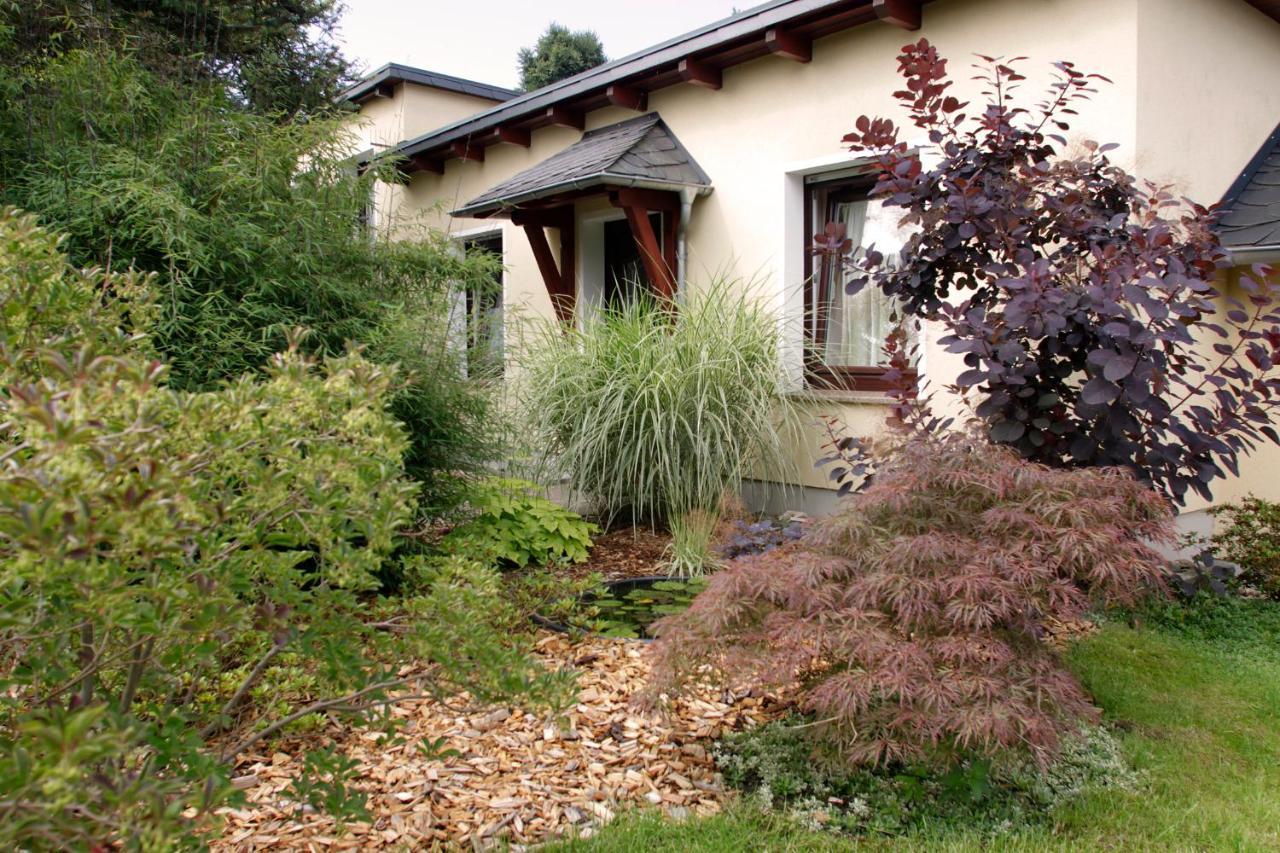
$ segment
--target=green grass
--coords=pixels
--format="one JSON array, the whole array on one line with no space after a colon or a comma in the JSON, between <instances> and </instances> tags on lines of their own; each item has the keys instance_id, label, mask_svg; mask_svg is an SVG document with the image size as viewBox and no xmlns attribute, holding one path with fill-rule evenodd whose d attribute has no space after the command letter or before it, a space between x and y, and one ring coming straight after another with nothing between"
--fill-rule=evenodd
<instances>
[{"instance_id":1,"label":"green grass","mask_svg":"<svg viewBox=\"0 0 1280 853\"><path fill-rule=\"evenodd\" d=\"M1280 631L1280 605L1212 605L1189 620L1167 612L1149 616L1138 630L1115 623L1072 649L1069 662L1104 710L1107 722L1120 729L1120 740L1133 765L1147 774L1148 786L1135 794L1108 792L1083 798L1053 813L1044 825L996 838L945 826L896 839L844 839L804 830L741 805L718 817L674 823L649 812L627 815L590 840L570 842L553 849L605 853L612 851L678 851L906 849L951 851L982 850L1280 850Z\"/></svg>"}]
</instances>

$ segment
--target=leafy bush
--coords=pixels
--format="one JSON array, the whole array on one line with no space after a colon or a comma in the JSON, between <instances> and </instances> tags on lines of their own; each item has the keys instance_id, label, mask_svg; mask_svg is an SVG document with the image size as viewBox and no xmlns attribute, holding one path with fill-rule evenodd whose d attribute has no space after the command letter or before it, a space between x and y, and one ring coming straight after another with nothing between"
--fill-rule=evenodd
<instances>
[{"instance_id":1,"label":"leafy bush","mask_svg":"<svg viewBox=\"0 0 1280 853\"><path fill-rule=\"evenodd\" d=\"M811 721L793 716L723 738L712 747L715 760L728 785L748 793L756 805L793 817L812 828L855 834L897 834L916 829L948 826L999 833L1045 819L1047 811L1097 790L1135 791L1143 784L1140 775L1129 766L1111 732L1099 726L1086 726L1064 735L1057 758L1046 769L1029 762L994 763L973 759L946 770L905 767L851 769L834 755L815 752L815 744L804 734Z\"/></svg>"},{"instance_id":2,"label":"leafy bush","mask_svg":"<svg viewBox=\"0 0 1280 853\"><path fill-rule=\"evenodd\" d=\"M1237 564L1245 571L1240 580L1259 589L1271 598L1280 599L1280 504L1250 495L1237 503L1216 506L1211 512L1225 524L1224 528L1211 539L1219 556Z\"/></svg>"},{"instance_id":3,"label":"leafy bush","mask_svg":"<svg viewBox=\"0 0 1280 853\"><path fill-rule=\"evenodd\" d=\"M592 542L591 537L598 529L595 525L582 519L578 514L535 494L537 488L533 483L510 479L490 479L473 486L468 501L475 514L445 537L443 544L450 551L470 554L483 559L493 559L511 568L559 562L585 562Z\"/></svg>"},{"instance_id":4,"label":"leafy bush","mask_svg":"<svg viewBox=\"0 0 1280 853\"><path fill-rule=\"evenodd\" d=\"M915 435L883 456L874 482L797 545L738 560L716 575L687 612L659 624L652 694L680 688L711 665L724 679L794 686L802 708L822 722L808 731L833 740L852 764L949 764L962 755L990 756L1024 750L1043 763L1054 753L1061 735L1095 713L1084 692L1041 638L1047 619L1079 619L1093 601L1132 601L1159 582L1161 560L1150 544L1171 537L1171 515L1163 499L1118 469L1055 470L1019 459L1015 453L960 432Z\"/></svg>"},{"instance_id":5,"label":"leafy bush","mask_svg":"<svg viewBox=\"0 0 1280 853\"><path fill-rule=\"evenodd\" d=\"M441 513L462 498L460 473L475 473L494 453L493 424L484 387L465 380L447 325L456 288L491 288L497 261L479 252L460 257L446 236L388 217L375 235L357 225L378 181L398 181L390 162L357 174L349 158L354 143L340 115L286 123L247 111L217 83L166 78L149 71L132 55L101 48L60 53L30 66L0 70L0 80L18 94L0 102L0 199L38 214L43 222L67 234L64 248L75 264L154 272L164 292L148 330L155 347L170 366L169 386L184 390L209 390L258 368L286 345L290 329L307 327L306 351L320 357L341 355L351 341L362 345L369 360L401 366L401 384L393 391L393 413L410 431L405 467L423 486L418 497L424 512Z\"/></svg>"},{"instance_id":6,"label":"leafy bush","mask_svg":"<svg viewBox=\"0 0 1280 853\"><path fill-rule=\"evenodd\" d=\"M1280 398L1280 313L1275 310L1280 289L1268 283L1262 266L1238 277L1243 302L1215 285L1230 264L1214 233L1208 209L1180 201L1168 188L1145 185L1107 158L1113 146L1084 142L1065 155L1067 121L1102 78L1060 61L1056 82L1032 109L1019 104L1017 60L985 60L979 71L984 100L965 122L967 104L951 96L947 62L926 39L904 48L898 66L907 85L896 95L939 157L929 168L890 119L861 116L845 139L853 151L869 152L881 172L875 193L916 227L896 259L874 251L847 259L854 272L847 289L853 294L869 283L902 302L908 313L945 324L944 348L963 355L967 369L956 379L960 389L976 389L978 414L991 439L1015 447L1024 457L1055 466L1122 466L1180 503L1189 491L1209 499L1212 481L1238 471L1241 457L1264 439L1280 442L1271 422ZM845 253L843 233L815 237L819 252Z\"/></svg>"},{"instance_id":7,"label":"leafy bush","mask_svg":"<svg viewBox=\"0 0 1280 853\"><path fill-rule=\"evenodd\" d=\"M531 345L524 388L524 410L532 429L532 446L540 448L548 462L567 472L573 492L598 501L606 520L627 513L640 520L666 521L695 509L717 513L723 497L754 465L783 477L788 469L787 430L795 425L795 414L782 393L785 381L779 369L777 320L747 289L721 281L691 292L675 310L647 298L585 320L580 328L550 327Z\"/></svg>"},{"instance_id":8,"label":"leafy bush","mask_svg":"<svg viewBox=\"0 0 1280 853\"><path fill-rule=\"evenodd\" d=\"M1203 592L1188 600L1151 600L1134 610L1132 615L1153 627L1204 642L1220 644L1234 652L1254 654L1260 651L1272 655L1280 654L1280 604L1272 600L1257 598L1227 597Z\"/></svg>"},{"instance_id":9,"label":"leafy bush","mask_svg":"<svg viewBox=\"0 0 1280 853\"><path fill-rule=\"evenodd\" d=\"M166 366L150 357L134 320L147 316L145 292L129 303L114 298L146 284L135 278L73 271L56 251L56 241L26 218L0 213L0 379L7 392L0 400L0 745L0 846L101 846L196 833L203 824L181 818L187 806L203 815L232 796L228 772L241 752L295 723L325 712L367 712L393 700L396 691L467 689L479 701L520 695L557 702L564 677L541 673L508 634L483 627L506 607L495 573L479 567L437 568L419 596L390 602L376 598L377 573L393 556L400 531L413 514L415 485L403 474L406 434L386 410L396 376L354 352L317 362L293 348L274 357L259 377L242 377L213 392L180 392L166 387Z\"/></svg>"}]
</instances>

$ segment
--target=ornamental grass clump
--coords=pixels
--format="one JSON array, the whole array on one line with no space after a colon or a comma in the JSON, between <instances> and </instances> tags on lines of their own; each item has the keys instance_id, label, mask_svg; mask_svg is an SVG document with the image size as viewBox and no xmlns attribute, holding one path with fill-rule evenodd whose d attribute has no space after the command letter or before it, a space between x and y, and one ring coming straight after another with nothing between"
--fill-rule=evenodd
<instances>
[{"instance_id":1,"label":"ornamental grass clump","mask_svg":"<svg viewBox=\"0 0 1280 853\"><path fill-rule=\"evenodd\" d=\"M721 280L689 293L678 305L645 299L586 318L580 328L547 327L536 339L527 355L524 403L534 444L545 460L566 474L575 493L596 502L607 521L625 514L635 520L661 523L697 510L716 512L727 489L733 490L748 471L787 480L789 437L799 419L783 394L785 380L779 364L779 321L746 285Z\"/></svg>"},{"instance_id":2,"label":"ornamental grass clump","mask_svg":"<svg viewBox=\"0 0 1280 853\"><path fill-rule=\"evenodd\" d=\"M798 690L799 706L818 721L807 731L835 746L852 765L950 764L963 757L1023 754L1045 763L1054 755L1060 738L1096 712L1080 685L1041 638L1047 621L1079 619L1093 603L1131 602L1160 583L1160 559L1153 545L1171 538L1171 514L1164 499L1119 469L1057 470L1019 459L1016 452L959 433L911 438L881 459L874 482L797 545L741 559L715 575L688 611L659 622L652 699L704 677L709 664L726 680Z\"/></svg>"}]
</instances>

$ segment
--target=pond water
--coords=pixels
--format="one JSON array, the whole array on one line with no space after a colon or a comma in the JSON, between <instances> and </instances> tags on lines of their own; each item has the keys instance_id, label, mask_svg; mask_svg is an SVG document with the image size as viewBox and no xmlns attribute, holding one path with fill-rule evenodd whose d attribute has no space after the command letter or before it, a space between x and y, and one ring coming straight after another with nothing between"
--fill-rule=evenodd
<instances>
[{"instance_id":1,"label":"pond water","mask_svg":"<svg viewBox=\"0 0 1280 853\"><path fill-rule=\"evenodd\" d=\"M707 587L706 578L640 578L620 581L609 584L604 595L592 597L585 603L597 610L598 633L606 636L637 639L651 639L650 626L660 618L682 612L689 607L693 599Z\"/></svg>"}]
</instances>

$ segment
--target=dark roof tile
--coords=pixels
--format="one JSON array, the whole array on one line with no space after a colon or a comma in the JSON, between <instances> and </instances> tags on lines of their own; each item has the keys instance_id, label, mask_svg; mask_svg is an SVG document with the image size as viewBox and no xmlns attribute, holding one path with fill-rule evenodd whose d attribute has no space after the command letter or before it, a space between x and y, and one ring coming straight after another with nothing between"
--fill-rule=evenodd
<instances>
[{"instance_id":1,"label":"dark roof tile","mask_svg":"<svg viewBox=\"0 0 1280 853\"><path fill-rule=\"evenodd\" d=\"M639 183L694 187L703 190L710 188L711 180L655 112L586 132L579 141L490 189L452 213L458 216L484 216L518 204L568 190L612 186L627 186Z\"/></svg>"},{"instance_id":2,"label":"dark roof tile","mask_svg":"<svg viewBox=\"0 0 1280 853\"><path fill-rule=\"evenodd\" d=\"M1229 249L1251 249L1280 246L1280 126L1278 126L1223 197L1217 228L1223 245Z\"/></svg>"}]
</instances>

